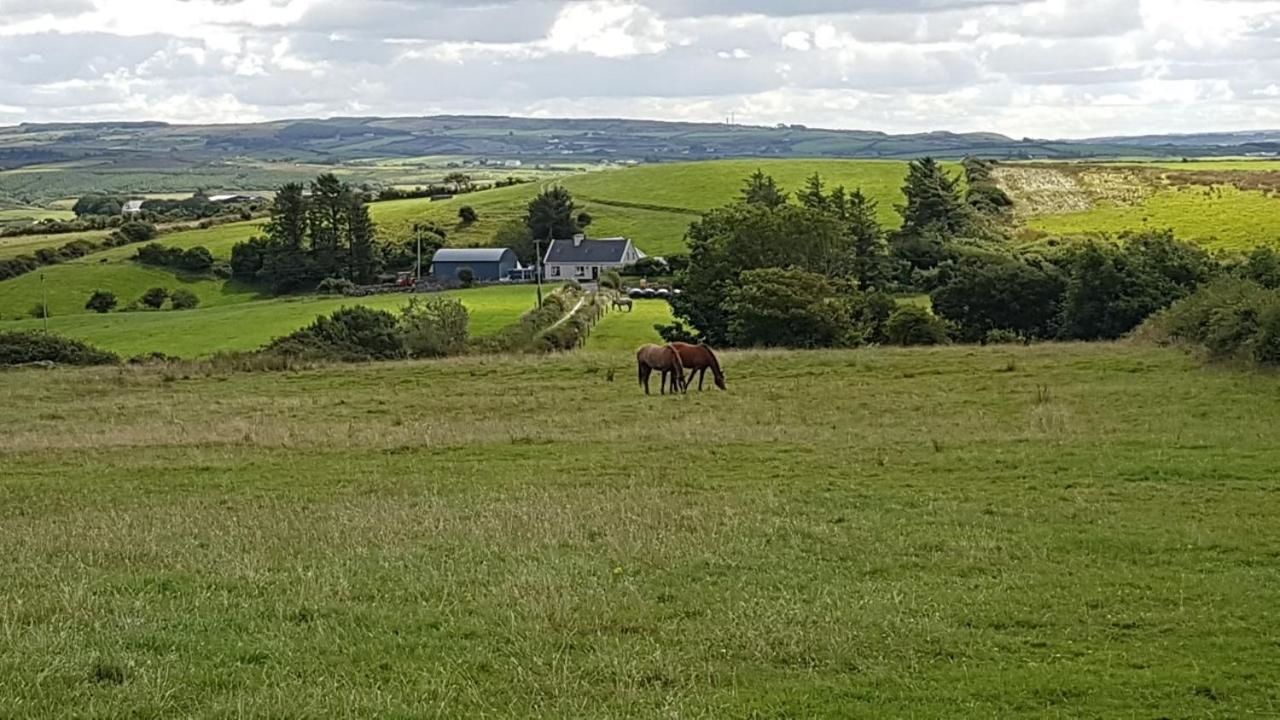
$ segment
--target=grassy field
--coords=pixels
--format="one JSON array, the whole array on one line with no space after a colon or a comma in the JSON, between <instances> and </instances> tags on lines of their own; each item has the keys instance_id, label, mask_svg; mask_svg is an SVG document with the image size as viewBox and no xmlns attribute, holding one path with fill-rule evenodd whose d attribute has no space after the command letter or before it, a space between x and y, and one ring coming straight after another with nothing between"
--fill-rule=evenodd
<instances>
[{"instance_id":1,"label":"grassy field","mask_svg":"<svg viewBox=\"0 0 1280 720\"><path fill-rule=\"evenodd\" d=\"M149 369L8 372L0 448L0 717L1038 717L1273 717L1280 702L1280 550L1276 378L1204 369L1177 352L1099 345L912 351L725 354L730 391L647 399L637 394L630 352L350 367L285 374L222 376Z\"/></svg>"},{"instance_id":2,"label":"grassy field","mask_svg":"<svg viewBox=\"0 0 1280 720\"><path fill-rule=\"evenodd\" d=\"M1280 200L1256 191L1244 191L1231 187L1192 187L1162 189L1135 205L1104 203L1092 209L1080 212L1039 216L1030 221L1030 226L1052 234L1120 233L1129 230L1157 230L1172 229L1179 238L1192 241L1207 248L1240 250L1280 241Z\"/></svg>"},{"instance_id":3,"label":"grassy field","mask_svg":"<svg viewBox=\"0 0 1280 720\"><path fill-rule=\"evenodd\" d=\"M645 343L662 343L661 338L654 329L655 324L669 324L674 320L670 304L663 300L636 300L632 312L620 311L611 312L594 328L588 341L587 348L591 350L632 351Z\"/></svg>"},{"instance_id":4,"label":"grassy field","mask_svg":"<svg viewBox=\"0 0 1280 720\"><path fill-rule=\"evenodd\" d=\"M218 351L250 350L304 326L320 315L330 313L344 306L363 305L395 311L409 302L409 295L394 294L365 298L338 298L308 297L232 302L181 312L146 312L53 316L48 324L52 332L84 340L126 356L154 352L189 358L208 356ZM490 287L446 293L460 298L471 312L471 334L476 337L491 334L512 323L535 305L535 289L528 285ZM17 322L0 322L0 330L41 328L43 321L30 319Z\"/></svg>"}]
</instances>

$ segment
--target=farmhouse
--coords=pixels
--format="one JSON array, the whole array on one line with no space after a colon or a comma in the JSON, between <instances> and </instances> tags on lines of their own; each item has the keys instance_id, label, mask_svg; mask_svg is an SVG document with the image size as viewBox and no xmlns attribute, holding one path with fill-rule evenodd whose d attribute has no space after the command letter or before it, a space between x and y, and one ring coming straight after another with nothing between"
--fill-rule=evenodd
<instances>
[{"instance_id":1,"label":"farmhouse","mask_svg":"<svg viewBox=\"0 0 1280 720\"><path fill-rule=\"evenodd\" d=\"M618 269L633 264L644 256L628 238L617 238L589 240L580 234L569 240L553 240L544 257L544 275L549 281L570 279L589 282L598 280L602 272L612 269Z\"/></svg>"},{"instance_id":2,"label":"farmhouse","mask_svg":"<svg viewBox=\"0 0 1280 720\"><path fill-rule=\"evenodd\" d=\"M485 282L497 281L508 277L511 271L519 267L517 256L513 249L506 248L442 248L436 252L432 259L431 274L439 281L455 281L463 268L470 269L474 280Z\"/></svg>"},{"instance_id":3,"label":"farmhouse","mask_svg":"<svg viewBox=\"0 0 1280 720\"><path fill-rule=\"evenodd\" d=\"M143 209L144 200L130 200L124 204L122 212L126 215L133 215L140 214Z\"/></svg>"}]
</instances>

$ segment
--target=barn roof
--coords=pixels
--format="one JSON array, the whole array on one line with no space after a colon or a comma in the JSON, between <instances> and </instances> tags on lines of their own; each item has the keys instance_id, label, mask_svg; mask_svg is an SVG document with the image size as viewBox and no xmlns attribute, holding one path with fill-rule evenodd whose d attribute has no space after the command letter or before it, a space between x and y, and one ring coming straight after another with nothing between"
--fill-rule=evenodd
<instances>
[{"instance_id":1,"label":"barn roof","mask_svg":"<svg viewBox=\"0 0 1280 720\"><path fill-rule=\"evenodd\" d=\"M584 239L577 246L573 240L554 240L546 253L545 263L585 264L608 263L622 263L630 241L624 238L595 239Z\"/></svg>"},{"instance_id":2,"label":"barn roof","mask_svg":"<svg viewBox=\"0 0 1280 720\"><path fill-rule=\"evenodd\" d=\"M501 262L508 253L514 254L514 251L508 248L443 248L438 250L432 258L432 262L465 263Z\"/></svg>"}]
</instances>

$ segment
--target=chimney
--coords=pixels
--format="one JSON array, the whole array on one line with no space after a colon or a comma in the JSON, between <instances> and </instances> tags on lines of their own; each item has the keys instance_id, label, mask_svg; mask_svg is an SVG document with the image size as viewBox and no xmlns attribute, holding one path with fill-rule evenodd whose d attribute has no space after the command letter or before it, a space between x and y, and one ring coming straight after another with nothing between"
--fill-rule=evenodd
<instances>
[{"instance_id":1,"label":"chimney","mask_svg":"<svg viewBox=\"0 0 1280 720\"><path fill-rule=\"evenodd\" d=\"M580 247L585 238L585 234L575 234L573 237L573 243L575 248Z\"/></svg>"}]
</instances>

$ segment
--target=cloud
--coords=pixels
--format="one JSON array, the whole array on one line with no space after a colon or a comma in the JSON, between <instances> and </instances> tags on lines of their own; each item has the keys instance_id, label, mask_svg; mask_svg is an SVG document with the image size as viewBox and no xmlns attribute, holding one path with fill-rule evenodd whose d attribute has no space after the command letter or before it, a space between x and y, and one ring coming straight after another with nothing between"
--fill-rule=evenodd
<instances>
[{"instance_id":1,"label":"cloud","mask_svg":"<svg viewBox=\"0 0 1280 720\"><path fill-rule=\"evenodd\" d=\"M1280 126L1280 0L149 0L143 13L135 0L0 0L0 122L97 119L238 120L340 114L506 113L523 115L624 116L716 121L733 111L744 122L783 122L892 131L983 130L1042 137Z\"/></svg>"}]
</instances>

